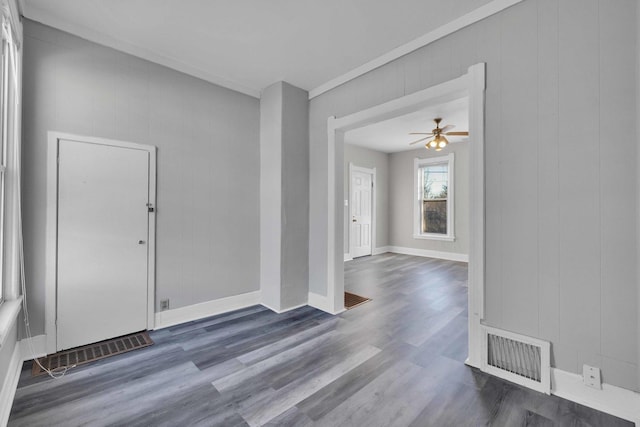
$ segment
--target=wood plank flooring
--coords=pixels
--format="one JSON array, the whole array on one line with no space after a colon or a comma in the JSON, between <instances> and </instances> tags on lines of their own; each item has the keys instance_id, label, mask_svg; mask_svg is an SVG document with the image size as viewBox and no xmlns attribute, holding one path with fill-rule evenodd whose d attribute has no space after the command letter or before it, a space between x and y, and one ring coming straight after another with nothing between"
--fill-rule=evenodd
<instances>
[{"instance_id":1,"label":"wood plank flooring","mask_svg":"<svg viewBox=\"0 0 640 427\"><path fill-rule=\"evenodd\" d=\"M336 317L308 307L277 315L260 305L150 333L157 345L73 369L61 380L30 376L31 363L25 363L10 417L9 426L248 426L481 426L632 426L627 422L556 397L542 395L466 367L463 362L467 353L467 264L393 254L358 259L345 264L345 289L373 300Z\"/></svg>"}]
</instances>

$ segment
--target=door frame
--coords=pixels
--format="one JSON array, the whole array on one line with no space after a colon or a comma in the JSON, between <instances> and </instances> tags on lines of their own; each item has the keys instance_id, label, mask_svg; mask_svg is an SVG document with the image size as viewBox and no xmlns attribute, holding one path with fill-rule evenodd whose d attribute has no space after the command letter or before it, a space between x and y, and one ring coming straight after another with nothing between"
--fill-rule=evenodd
<instances>
[{"instance_id":1,"label":"door frame","mask_svg":"<svg viewBox=\"0 0 640 427\"><path fill-rule=\"evenodd\" d=\"M153 214L149 215L148 227L147 278L147 329L153 329L155 325L155 275L156 183L156 154L157 150L155 146L95 137L83 136L53 131L48 131L47 160L47 194L45 256L46 263L45 270L45 350L47 354L55 353L57 348L57 329L56 325L57 313L57 246L58 232L57 227L58 217L58 175L59 169L58 156L60 140L69 140L77 142L140 150L149 152L149 203L153 210Z\"/></svg>"},{"instance_id":2,"label":"door frame","mask_svg":"<svg viewBox=\"0 0 640 427\"><path fill-rule=\"evenodd\" d=\"M376 174L376 168L368 168L355 165L353 162L349 162L349 178L348 187L349 191L348 198L348 218L351 218L351 210L353 205L352 188L351 184L352 180L353 172L359 172L369 174L372 176L371 216L371 234L370 238L371 244L371 254L373 256L376 245L376 195L377 191ZM352 260L352 244L351 223L347 221L349 225L348 236L348 251L345 255L345 261Z\"/></svg>"},{"instance_id":3,"label":"door frame","mask_svg":"<svg viewBox=\"0 0 640 427\"><path fill-rule=\"evenodd\" d=\"M481 346L482 338L481 323L484 318L485 266L485 208L484 133L486 74L486 63L479 63L469 67L466 73L459 77L445 82L340 118L334 116L328 117L327 124L328 147L327 166L327 253L325 268L327 283L326 303L322 305L324 310L335 314L344 311L344 257L343 202L344 198L342 181L344 176L343 164L344 138L345 132L365 125L416 111L426 106L466 97L469 101L469 131L472 136L470 147L470 217L469 221L470 237L468 273L468 319L469 353L466 364L479 368L481 364Z\"/></svg>"}]
</instances>

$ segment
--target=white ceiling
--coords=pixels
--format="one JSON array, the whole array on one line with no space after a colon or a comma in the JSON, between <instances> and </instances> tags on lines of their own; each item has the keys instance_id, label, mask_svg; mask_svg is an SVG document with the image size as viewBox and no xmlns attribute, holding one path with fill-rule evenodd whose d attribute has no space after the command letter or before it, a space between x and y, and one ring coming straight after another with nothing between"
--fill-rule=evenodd
<instances>
[{"instance_id":1,"label":"white ceiling","mask_svg":"<svg viewBox=\"0 0 640 427\"><path fill-rule=\"evenodd\" d=\"M100 43L115 47L148 59L158 58L158 62L236 90L255 95L272 83L283 80L306 90L311 90L441 26L488 4L489 0L209 0L22 0L23 12L26 17Z\"/></svg>"},{"instance_id":2,"label":"white ceiling","mask_svg":"<svg viewBox=\"0 0 640 427\"><path fill-rule=\"evenodd\" d=\"M441 127L450 124L455 126L454 131L468 131L468 98L463 98L446 103L427 107L418 111L348 131L344 136L345 143L359 146L382 152L389 153L412 150L418 148L423 147L426 142L409 145L410 142L420 139L420 136L407 135L411 132L429 132L435 128L434 118L439 117L443 119ZM468 137L446 136L451 143L468 141Z\"/></svg>"}]
</instances>

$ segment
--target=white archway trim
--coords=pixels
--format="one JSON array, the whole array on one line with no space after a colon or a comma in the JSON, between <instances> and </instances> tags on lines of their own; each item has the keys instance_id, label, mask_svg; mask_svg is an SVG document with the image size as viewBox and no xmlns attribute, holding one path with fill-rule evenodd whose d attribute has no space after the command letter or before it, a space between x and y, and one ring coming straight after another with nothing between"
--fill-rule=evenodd
<instances>
[{"instance_id":1,"label":"white archway trim","mask_svg":"<svg viewBox=\"0 0 640 427\"><path fill-rule=\"evenodd\" d=\"M344 197L342 186L336 187L337 173L343 174L343 166L336 163L336 154L341 154L343 149L343 135L346 131L418 110L426 106L445 102L465 97L469 99L469 131L471 136L470 151L470 235L469 262L469 356L466 364L480 368L481 336L480 325L484 315L484 275L485 219L484 192L485 188L484 167L484 107L485 85L485 63L480 63L470 67L467 73L455 79L340 118L328 117L328 158L327 263L326 267L327 281L327 303L326 310L335 314L344 310L343 299L344 287L343 264L343 247L344 231L341 225L343 213L342 201Z\"/></svg>"}]
</instances>

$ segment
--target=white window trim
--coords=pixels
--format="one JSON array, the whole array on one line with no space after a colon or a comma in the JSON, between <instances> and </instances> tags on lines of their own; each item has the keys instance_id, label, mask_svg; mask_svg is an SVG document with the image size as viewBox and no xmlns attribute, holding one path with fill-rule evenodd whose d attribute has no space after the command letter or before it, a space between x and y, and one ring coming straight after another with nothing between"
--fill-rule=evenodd
<instances>
[{"instance_id":1,"label":"white window trim","mask_svg":"<svg viewBox=\"0 0 640 427\"><path fill-rule=\"evenodd\" d=\"M22 295L15 299L8 299L4 301L0 309L0 349L4 345L5 341L17 320L22 306Z\"/></svg>"},{"instance_id":2,"label":"white window trim","mask_svg":"<svg viewBox=\"0 0 640 427\"><path fill-rule=\"evenodd\" d=\"M455 223L454 200L455 193L454 170L454 152L445 156L426 158L414 158L414 186L413 227L413 238L418 239L447 241L455 241ZM422 233L420 225L421 221L421 208L420 204L421 198L420 180L418 173L421 167L429 165L440 164L444 164L448 164L448 184L447 207L447 234Z\"/></svg>"},{"instance_id":3,"label":"white window trim","mask_svg":"<svg viewBox=\"0 0 640 427\"><path fill-rule=\"evenodd\" d=\"M0 348L4 345L6 339L17 321L23 297L20 293L20 280L18 252L18 192L18 169L20 154L20 110L19 106L21 90L21 25L15 17L19 15L14 8L14 3L2 1L0 5L0 16L2 23L0 42L8 48L4 53L2 62L3 70L2 77L6 76L7 80L3 88L5 93L9 93L10 86L13 93L13 103L9 103L9 97L4 95L3 112L3 125L2 136L6 143L4 157L4 164L0 165L4 176L3 214L4 218L2 233L2 250L0 255L4 257L0 273L2 290L2 301L0 305ZM4 113L11 110L11 114Z\"/></svg>"}]
</instances>

